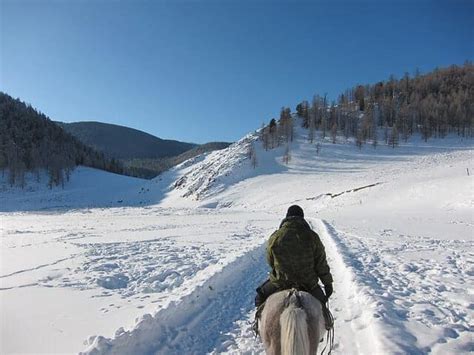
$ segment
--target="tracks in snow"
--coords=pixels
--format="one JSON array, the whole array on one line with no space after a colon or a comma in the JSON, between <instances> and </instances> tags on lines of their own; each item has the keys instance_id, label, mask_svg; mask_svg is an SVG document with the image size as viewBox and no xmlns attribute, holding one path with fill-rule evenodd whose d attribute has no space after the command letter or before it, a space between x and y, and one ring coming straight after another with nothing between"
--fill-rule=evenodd
<instances>
[{"instance_id":1,"label":"tracks in snow","mask_svg":"<svg viewBox=\"0 0 474 355\"><path fill-rule=\"evenodd\" d=\"M256 287L267 275L268 268L264 258L266 245L260 245L227 265L222 270L217 272L186 296L176 303L172 303L166 308L159 311L154 315L146 315L131 331L120 330L112 340L100 336L93 339L84 354L157 354L184 353L189 354L224 353L256 354L262 352L262 346L250 330L250 325L254 312L253 301ZM317 219L308 219L313 227L317 231L324 243L335 280L335 293L332 299L331 308L335 317L335 346L334 353L358 354L383 352L373 315L374 301L363 292L356 282L353 272L341 250L341 242L327 223Z\"/></svg>"},{"instance_id":2,"label":"tracks in snow","mask_svg":"<svg viewBox=\"0 0 474 355\"><path fill-rule=\"evenodd\" d=\"M375 326L386 352L393 353L425 354L429 353L442 354L455 350L461 353L472 349L472 342L468 339L471 328L472 310L465 306L473 299L468 292L459 289L459 284L469 285L469 272L472 263L468 252L462 254L461 250L472 250L473 241L461 241L439 240L408 235L394 234L392 230L387 229L371 238L345 233L324 222L324 226L341 252L345 262L351 269L359 288L365 295L372 319L371 323ZM454 296L461 293L462 297Z\"/></svg>"},{"instance_id":3,"label":"tracks in snow","mask_svg":"<svg viewBox=\"0 0 474 355\"><path fill-rule=\"evenodd\" d=\"M154 315L147 315L130 331L120 333L113 339L107 339L103 337L96 337L84 353L91 354L110 354L114 353L127 354L199 354L208 353L225 341L226 331L232 329L234 322L240 319L252 309L255 289L266 275L267 269L264 258L265 245L260 245L224 267L221 271L216 273L201 285L195 288L192 293L184 297L177 303L172 303L166 308L159 311Z\"/></svg>"},{"instance_id":4,"label":"tracks in snow","mask_svg":"<svg viewBox=\"0 0 474 355\"><path fill-rule=\"evenodd\" d=\"M334 293L330 301L330 308L335 318L335 343L334 354L376 354L387 353L381 342L379 329L373 314L375 301L369 297L358 283L351 265L351 256L329 223L319 219L309 219L311 225L319 235L325 247L328 260L334 279Z\"/></svg>"}]
</instances>

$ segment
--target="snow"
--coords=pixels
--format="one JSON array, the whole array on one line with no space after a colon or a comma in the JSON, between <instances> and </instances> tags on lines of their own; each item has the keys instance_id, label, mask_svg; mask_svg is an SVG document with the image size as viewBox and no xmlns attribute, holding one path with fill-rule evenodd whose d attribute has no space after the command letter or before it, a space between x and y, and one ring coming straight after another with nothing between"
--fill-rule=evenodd
<instances>
[{"instance_id":1,"label":"snow","mask_svg":"<svg viewBox=\"0 0 474 355\"><path fill-rule=\"evenodd\" d=\"M30 176L27 190L8 187L6 177L0 178L0 214L1 226L0 263L1 353L117 353L126 354L149 353L263 353L263 347L251 331L255 288L267 277L268 267L264 259L265 241L278 225L288 206L296 202L304 208L307 218L324 243L335 281L335 292L330 304L335 317L335 354L418 353L450 354L473 352L474 280L474 197L472 141L453 137L425 142L416 137L394 149L381 145L375 149L368 144L360 150L341 137L336 144L317 138L322 147L318 156L314 144L307 143L304 130L297 128L289 165L283 164L284 148L264 151L253 133L228 148L191 159L150 181L130 178L82 167L76 169L64 188L47 189L44 176L38 184ZM256 146L258 166L252 169L247 150L252 142Z\"/></svg>"}]
</instances>

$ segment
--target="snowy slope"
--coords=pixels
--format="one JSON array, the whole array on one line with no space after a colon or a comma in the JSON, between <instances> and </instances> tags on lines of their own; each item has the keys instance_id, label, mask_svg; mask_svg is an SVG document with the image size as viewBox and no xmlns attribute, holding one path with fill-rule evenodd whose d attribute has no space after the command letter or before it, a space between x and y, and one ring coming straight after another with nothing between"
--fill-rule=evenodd
<instances>
[{"instance_id":1,"label":"snowy slope","mask_svg":"<svg viewBox=\"0 0 474 355\"><path fill-rule=\"evenodd\" d=\"M6 173L0 176L0 211L6 212L11 211L46 210L65 210L73 208L98 207L108 207L121 204L127 198L135 203L139 203L137 196L129 196L132 190L139 191L144 184L145 180L130 177L111 173L101 170L80 166L73 171L69 180L64 187L54 187L50 190L47 185L48 180L45 173L39 174L39 182L35 176L30 175L26 178L28 182L25 189L9 186Z\"/></svg>"},{"instance_id":2,"label":"snowy slope","mask_svg":"<svg viewBox=\"0 0 474 355\"><path fill-rule=\"evenodd\" d=\"M0 193L1 221L0 303L2 310L1 353L26 352L155 353L261 353L263 348L250 332L254 289L266 276L267 267L263 256L265 239L277 227L289 204L298 203L305 209L308 220L324 242L335 279L335 293L331 303L336 319L336 354L410 353L461 353L473 350L474 276L473 232L474 184L466 169L474 171L472 142L453 138L425 143L414 139L396 149L385 147L356 149L352 143L342 140L335 144L318 139L322 146L318 156L314 145L306 144L305 131L297 129L297 139L292 143L290 164L282 164L283 148L265 152L257 141L258 167L253 169L247 156L249 146L257 135L249 135L226 149L191 159L150 182L80 168L73 175L69 186L51 191L39 186L28 192L3 188Z\"/></svg>"}]
</instances>

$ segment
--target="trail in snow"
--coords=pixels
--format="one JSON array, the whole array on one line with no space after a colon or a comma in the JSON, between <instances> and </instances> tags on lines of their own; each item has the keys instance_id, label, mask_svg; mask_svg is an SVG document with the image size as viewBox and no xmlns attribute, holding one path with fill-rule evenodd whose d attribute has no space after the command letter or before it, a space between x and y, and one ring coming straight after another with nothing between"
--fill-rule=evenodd
<instances>
[{"instance_id":1,"label":"trail in snow","mask_svg":"<svg viewBox=\"0 0 474 355\"><path fill-rule=\"evenodd\" d=\"M130 332L120 331L113 340L102 337L95 337L84 354L109 354L113 353L128 354L201 354L210 352L216 349L223 349L231 341L226 333L234 324L252 309L255 288L266 276L267 268L264 261L264 246L262 245L240 257L225 267L200 286L196 287L192 293L182 298L179 302L173 303L153 316L147 314Z\"/></svg>"},{"instance_id":2,"label":"trail in snow","mask_svg":"<svg viewBox=\"0 0 474 355\"><path fill-rule=\"evenodd\" d=\"M431 352L445 354L454 349L459 353L472 352L472 342L468 340L471 327L469 314L466 310L469 306L469 294L462 298L449 296L458 291L455 286L460 282L467 283L471 265L468 254L462 257L451 244L468 243L472 250L472 242L458 241L441 241L428 238L402 237L388 244L387 240L392 232L387 229L384 240L358 238L337 230L329 222L311 217L309 220L313 228L320 236L325 246L328 259L335 281L335 292L330 301L330 306L335 318L335 339L334 354L375 354L396 353L425 354ZM253 310L236 323L229 336L232 340L224 352L221 347L218 352L252 354L264 352L260 342L254 338L249 325L254 315ZM420 258L408 264L403 253L435 251L440 247L448 251L448 259L452 265L448 268L432 259ZM426 329L425 337L421 339L417 336L420 332L420 322ZM418 239L413 243L413 238ZM415 333L413 327L417 327Z\"/></svg>"},{"instance_id":3,"label":"trail in snow","mask_svg":"<svg viewBox=\"0 0 474 355\"><path fill-rule=\"evenodd\" d=\"M386 352L380 338L380 331L373 316L374 301L370 299L357 282L350 264L348 263L348 259L340 245L328 227L328 223L319 219L310 219L310 223L321 239L325 247L328 260L334 279L334 293L330 300L330 307L333 313L335 320L335 344L334 353L347 354L367 354L382 353Z\"/></svg>"},{"instance_id":4,"label":"trail in snow","mask_svg":"<svg viewBox=\"0 0 474 355\"><path fill-rule=\"evenodd\" d=\"M226 353L255 354L264 352L260 339L255 338L250 326L254 316L253 299L255 295L255 289L267 276L268 267L264 258L265 244L248 252L217 273L187 296L163 309L154 315L148 315L130 331L126 332L121 330L113 340L100 337L91 338L86 354L108 354L112 353L131 354L160 354L175 353L198 354L208 353L219 354ZM352 354L382 352L383 347L373 311L375 307L375 303L356 282L354 274L339 250L338 242L333 240L330 225L318 219L310 219L314 229L319 233L326 247L328 257L335 280L335 293L331 301L332 308L335 318L335 354Z\"/></svg>"},{"instance_id":5,"label":"trail in snow","mask_svg":"<svg viewBox=\"0 0 474 355\"><path fill-rule=\"evenodd\" d=\"M357 283L353 272L340 249L337 242L333 240L333 236L327 223L315 218L307 218L312 227L320 236L325 246L328 259L335 282L334 288L335 292L330 301L330 306L335 318L335 340L333 354L371 354L384 352L384 347L381 340L378 326L372 312L375 306L374 302L362 289ZM263 348L259 339L255 339L251 330L250 323L255 315L253 310L236 323L234 328L229 335L231 340L225 352L222 348L217 349L216 353L241 354L263 354Z\"/></svg>"}]
</instances>

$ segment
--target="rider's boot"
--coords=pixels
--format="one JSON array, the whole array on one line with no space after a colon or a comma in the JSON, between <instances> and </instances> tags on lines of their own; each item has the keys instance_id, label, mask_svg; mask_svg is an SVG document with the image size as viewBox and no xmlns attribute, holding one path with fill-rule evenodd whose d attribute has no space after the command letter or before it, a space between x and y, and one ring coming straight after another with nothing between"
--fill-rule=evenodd
<instances>
[{"instance_id":1,"label":"rider's boot","mask_svg":"<svg viewBox=\"0 0 474 355\"><path fill-rule=\"evenodd\" d=\"M256 289L257 294L255 298L255 305L257 308L254 321L252 325L253 332L257 335L259 335L258 330L258 324L261 314L263 310L266 299L272 294L278 291L278 287L269 281L271 280L266 280L261 286Z\"/></svg>"}]
</instances>

